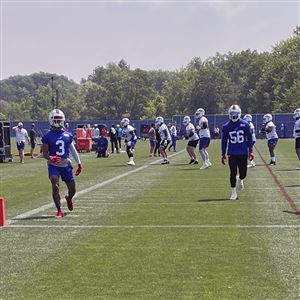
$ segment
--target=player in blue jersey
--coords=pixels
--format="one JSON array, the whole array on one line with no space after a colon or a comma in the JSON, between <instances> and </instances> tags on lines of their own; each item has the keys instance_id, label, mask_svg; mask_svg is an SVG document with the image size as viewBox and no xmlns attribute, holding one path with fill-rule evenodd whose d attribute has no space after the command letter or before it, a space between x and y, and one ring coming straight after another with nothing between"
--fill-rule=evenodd
<instances>
[{"instance_id":1,"label":"player in blue jersey","mask_svg":"<svg viewBox=\"0 0 300 300\"><path fill-rule=\"evenodd\" d=\"M231 193L230 200L237 200L236 183L237 171L239 171L238 182L238 187L241 192L244 188L243 178L246 178L247 172L247 162L248 158L253 161L254 157L252 147L253 143L252 136L249 125L247 121L241 119L241 108L237 105L233 105L228 109L229 117L230 121L223 125L222 134L222 153L221 162L225 165L227 159L226 156L226 150L227 152L230 170L230 175Z\"/></svg>"},{"instance_id":2,"label":"player in blue jersey","mask_svg":"<svg viewBox=\"0 0 300 300\"><path fill-rule=\"evenodd\" d=\"M55 109L49 113L49 120L51 127L50 131L42 137L42 148L43 156L48 162L48 172L52 187L52 195L57 211L56 218L63 218L64 213L61 207L61 200L59 192L59 181L60 177L66 183L68 190L68 195L65 196L68 208L71 212L73 209L73 204L72 199L76 192L76 188L71 161L69 158L70 152L78 166L75 175L78 176L81 172L82 168L79 156L73 142L73 137L71 133L64 130L64 125L65 117L63 112L59 109Z\"/></svg>"}]
</instances>

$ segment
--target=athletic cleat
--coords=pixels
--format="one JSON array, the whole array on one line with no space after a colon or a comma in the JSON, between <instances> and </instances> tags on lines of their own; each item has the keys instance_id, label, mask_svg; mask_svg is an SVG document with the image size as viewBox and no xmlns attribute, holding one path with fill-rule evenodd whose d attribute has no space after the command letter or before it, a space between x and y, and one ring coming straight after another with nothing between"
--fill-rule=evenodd
<instances>
[{"instance_id":1,"label":"athletic cleat","mask_svg":"<svg viewBox=\"0 0 300 300\"><path fill-rule=\"evenodd\" d=\"M230 200L237 200L238 198L237 193L234 191L231 193Z\"/></svg>"},{"instance_id":2,"label":"athletic cleat","mask_svg":"<svg viewBox=\"0 0 300 300\"><path fill-rule=\"evenodd\" d=\"M244 185L243 180L241 180L238 176L238 187L239 191L243 191L244 189Z\"/></svg>"},{"instance_id":3,"label":"athletic cleat","mask_svg":"<svg viewBox=\"0 0 300 300\"><path fill-rule=\"evenodd\" d=\"M127 162L127 165L134 166L135 164L135 163L132 159L132 161Z\"/></svg>"},{"instance_id":4,"label":"athletic cleat","mask_svg":"<svg viewBox=\"0 0 300 300\"><path fill-rule=\"evenodd\" d=\"M296 168L296 170L300 170L300 166Z\"/></svg>"},{"instance_id":5,"label":"athletic cleat","mask_svg":"<svg viewBox=\"0 0 300 300\"><path fill-rule=\"evenodd\" d=\"M171 163L167 160L163 160L165 161L161 162L162 165L166 164L170 164Z\"/></svg>"},{"instance_id":6,"label":"athletic cleat","mask_svg":"<svg viewBox=\"0 0 300 300\"><path fill-rule=\"evenodd\" d=\"M269 165L276 165L276 161L270 161Z\"/></svg>"},{"instance_id":7,"label":"athletic cleat","mask_svg":"<svg viewBox=\"0 0 300 300\"><path fill-rule=\"evenodd\" d=\"M68 198L70 197L66 195L65 197L67 204L67 206L70 212L71 211L73 210L73 204L72 199Z\"/></svg>"},{"instance_id":8,"label":"athletic cleat","mask_svg":"<svg viewBox=\"0 0 300 300\"><path fill-rule=\"evenodd\" d=\"M207 163L209 167L213 165L212 164L210 161L207 161Z\"/></svg>"},{"instance_id":9,"label":"athletic cleat","mask_svg":"<svg viewBox=\"0 0 300 300\"><path fill-rule=\"evenodd\" d=\"M209 168L209 165L206 163L204 163L200 168L201 170Z\"/></svg>"},{"instance_id":10,"label":"athletic cleat","mask_svg":"<svg viewBox=\"0 0 300 300\"><path fill-rule=\"evenodd\" d=\"M192 163L196 165L200 163L196 160Z\"/></svg>"},{"instance_id":11,"label":"athletic cleat","mask_svg":"<svg viewBox=\"0 0 300 300\"><path fill-rule=\"evenodd\" d=\"M64 217L64 213L61 209L61 211L58 211L55 218L58 219L60 219Z\"/></svg>"},{"instance_id":12,"label":"athletic cleat","mask_svg":"<svg viewBox=\"0 0 300 300\"><path fill-rule=\"evenodd\" d=\"M190 164L194 164L195 160L193 159L191 159L189 163Z\"/></svg>"}]
</instances>

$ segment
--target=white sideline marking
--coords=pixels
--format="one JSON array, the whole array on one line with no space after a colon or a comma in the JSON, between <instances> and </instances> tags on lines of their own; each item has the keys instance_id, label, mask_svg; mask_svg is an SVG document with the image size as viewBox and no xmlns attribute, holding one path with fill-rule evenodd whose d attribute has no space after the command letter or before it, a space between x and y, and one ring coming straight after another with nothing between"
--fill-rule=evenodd
<instances>
[{"instance_id":1,"label":"white sideline marking","mask_svg":"<svg viewBox=\"0 0 300 300\"><path fill-rule=\"evenodd\" d=\"M300 224L298 225L279 224L245 225L238 225L240 224L232 225L215 225L211 224L193 225L135 225L19 225L15 224L8 227L2 227L5 228L47 228L79 228L86 229L101 228L105 229L116 228L127 229L144 228L149 229L154 228L176 228L183 229L204 228L242 228L246 229L253 228L268 228L272 229L283 228L300 228Z\"/></svg>"},{"instance_id":2,"label":"white sideline marking","mask_svg":"<svg viewBox=\"0 0 300 300\"><path fill-rule=\"evenodd\" d=\"M77 192L75 196L74 195L74 199L82 195L104 186L118 180L122 178L140 171L145 169L152 165L157 164L161 162L161 160L157 160L148 164L124 173L95 185ZM20 220L24 219L36 214L44 211L53 207L55 203L50 203L16 216L14 218L10 219L7 220L7 224L10 225L15 223ZM185 151L185 149L182 150L169 156L170 157L176 156L177 155Z\"/></svg>"}]
</instances>

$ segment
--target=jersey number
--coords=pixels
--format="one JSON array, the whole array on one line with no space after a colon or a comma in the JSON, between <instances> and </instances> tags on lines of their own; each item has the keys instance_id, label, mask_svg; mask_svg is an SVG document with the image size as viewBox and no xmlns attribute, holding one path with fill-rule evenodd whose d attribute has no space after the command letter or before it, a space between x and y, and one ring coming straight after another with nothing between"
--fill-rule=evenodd
<instances>
[{"instance_id":1,"label":"jersey number","mask_svg":"<svg viewBox=\"0 0 300 300\"><path fill-rule=\"evenodd\" d=\"M63 140L57 140L56 143L57 146L58 144L59 151L56 151L56 155L63 156L65 153L65 144Z\"/></svg>"},{"instance_id":2,"label":"jersey number","mask_svg":"<svg viewBox=\"0 0 300 300\"><path fill-rule=\"evenodd\" d=\"M229 132L230 138L230 142L233 144L239 143L243 143L244 141L244 131L242 130L237 130L239 131L235 131Z\"/></svg>"}]
</instances>

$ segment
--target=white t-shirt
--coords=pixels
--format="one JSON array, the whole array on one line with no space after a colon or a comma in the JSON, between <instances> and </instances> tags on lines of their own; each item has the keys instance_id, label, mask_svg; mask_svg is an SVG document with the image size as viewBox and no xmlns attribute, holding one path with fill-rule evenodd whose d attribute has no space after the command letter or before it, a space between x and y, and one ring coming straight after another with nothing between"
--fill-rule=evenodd
<instances>
[{"instance_id":1,"label":"white t-shirt","mask_svg":"<svg viewBox=\"0 0 300 300\"><path fill-rule=\"evenodd\" d=\"M294 138L299 138L300 136L300 132L296 132L296 130L300 130L300 119L299 119L295 121L294 130L293 132Z\"/></svg>"},{"instance_id":2,"label":"white t-shirt","mask_svg":"<svg viewBox=\"0 0 300 300\"><path fill-rule=\"evenodd\" d=\"M135 140L138 138L132 133L134 133L134 129L133 126L129 125L124 129L124 132L126 141L129 141L133 139Z\"/></svg>"},{"instance_id":3,"label":"white t-shirt","mask_svg":"<svg viewBox=\"0 0 300 300\"><path fill-rule=\"evenodd\" d=\"M194 141L199 140L199 137L197 133L196 132L194 125L191 123L189 123L186 127L186 133L188 137L189 142L190 141ZM191 137L190 134L193 133L193 134Z\"/></svg>"},{"instance_id":4,"label":"white t-shirt","mask_svg":"<svg viewBox=\"0 0 300 300\"><path fill-rule=\"evenodd\" d=\"M17 128L15 129L16 133L16 142L19 143L23 142L25 143L26 139L25 141L26 135L28 138L28 134L26 129L23 128L19 129L21 128Z\"/></svg>"},{"instance_id":5,"label":"white t-shirt","mask_svg":"<svg viewBox=\"0 0 300 300\"><path fill-rule=\"evenodd\" d=\"M254 143L256 141L255 128L252 122L249 123L250 129L250 131L252 135L252 139Z\"/></svg>"},{"instance_id":6,"label":"white t-shirt","mask_svg":"<svg viewBox=\"0 0 300 300\"><path fill-rule=\"evenodd\" d=\"M166 124L163 123L162 126L161 124L158 130L158 132L161 138L161 142L162 141L166 140L171 141L171 136L168 128Z\"/></svg>"},{"instance_id":7,"label":"white t-shirt","mask_svg":"<svg viewBox=\"0 0 300 300\"><path fill-rule=\"evenodd\" d=\"M100 136L100 132L99 128L94 128L92 132L93 136L93 138L98 138Z\"/></svg>"},{"instance_id":8,"label":"white t-shirt","mask_svg":"<svg viewBox=\"0 0 300 300\"><path fill-rule=\"evenodd\" d=\"M201 138L206 137L210 138L210 131L208 126L208 121L206 117L202 116L199 120L199 137ZM207 128L203 128L204 123L206 123L207 124Z\"/></svg>"},{"instance_id":9,"label":"white t-shirt","mask_svg":"<svg viewBox=\"0 0 300 300\"><path fill-rule=\"evenodd\" d=\"M176 126L172 125L170 128L170 134L174 136L177 136L177 131Z\"/></svg>"},{"instance_id":10,"label":"white t-shirt","mask_svg":"<svg viewBox=\"0 0 300 300\"><path fill-rule=\"evenodd\" d=\"M266 131L266 138L269 140L274 138L278 138L278 136L276 132L276 128L275 124L271 121L269 122L265 125L265 130L266 130L270 128L271 128L273 129L269 132Z\"/></svg>"}]
</instances>

